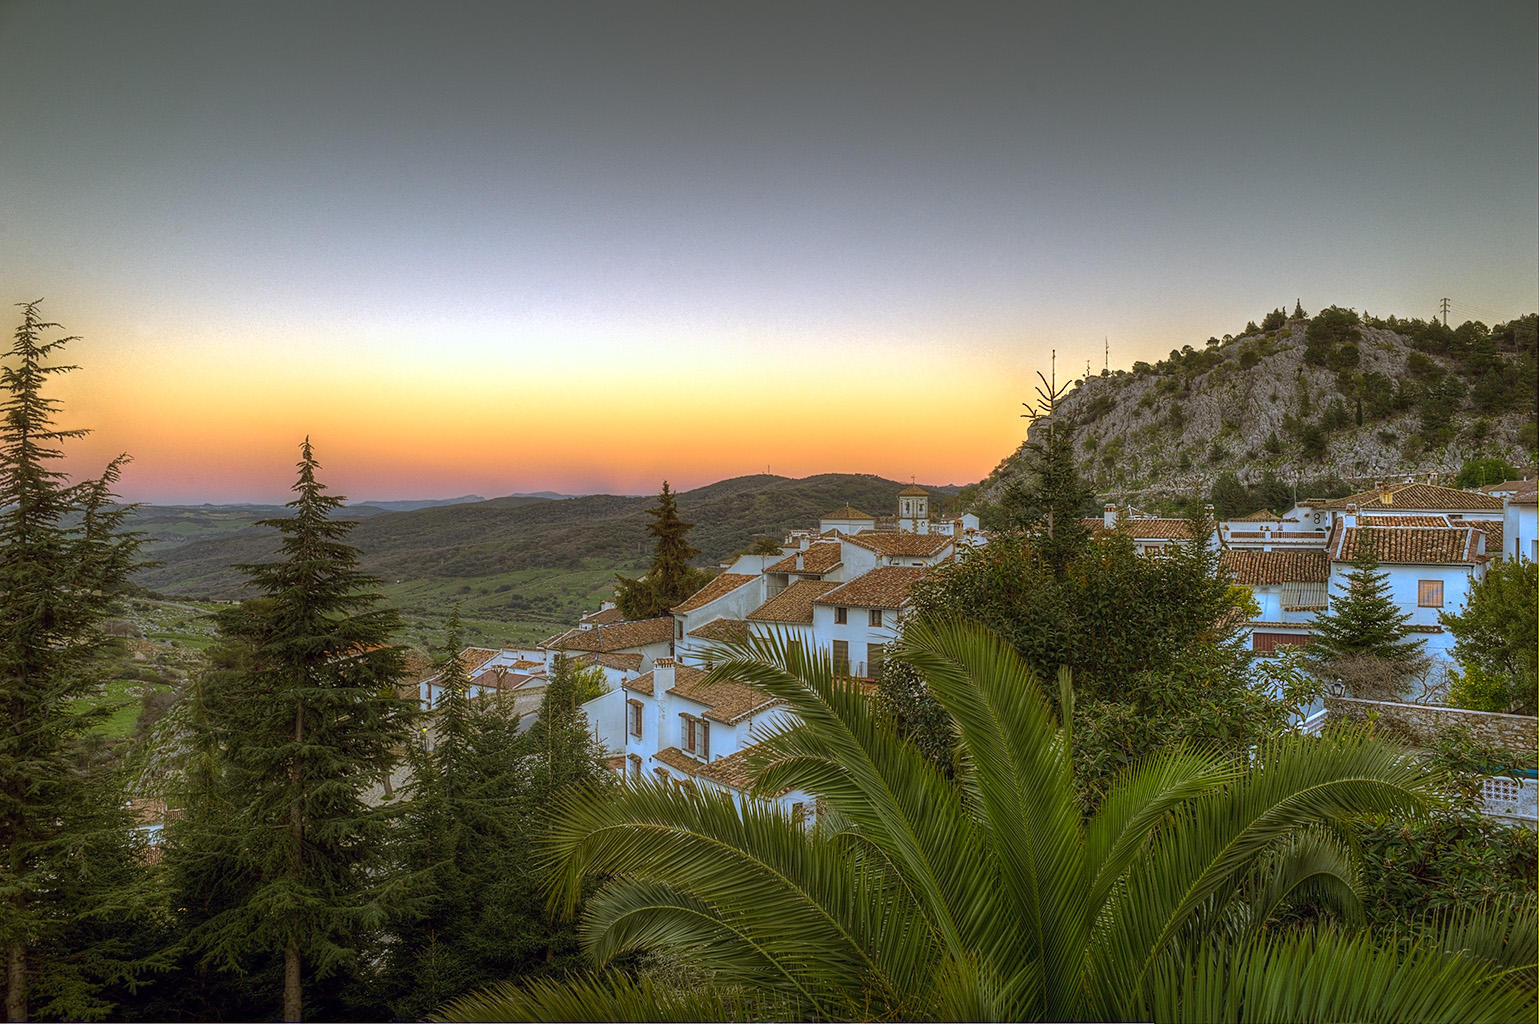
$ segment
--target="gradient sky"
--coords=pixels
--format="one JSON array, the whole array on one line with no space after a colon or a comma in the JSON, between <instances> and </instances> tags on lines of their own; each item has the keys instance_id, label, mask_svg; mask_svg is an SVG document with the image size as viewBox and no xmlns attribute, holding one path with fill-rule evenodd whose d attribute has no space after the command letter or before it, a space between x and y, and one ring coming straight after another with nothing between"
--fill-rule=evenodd
<instances>
[{"instance_id":1,"label":"gradient sky","mask_svg":"<svg viewBox=\"0 0 1539 1024\"><path fill-rule=\"evenodd\" d=\"M935 483L979 480L1021 440L1020 404L1055 347L1061 376L1100 366L1106 337L1114 368L1236 330L1280 303L1429 317L1447 295L1454 319L1506 320L1539 307L1539 18L1533 1L1287 4L419 3L0 2L0 298L46 298L45 312L82 338L68 353L82 367L57 389L68 423L96 429L71 449L71 468L84 473L125 448L135 456L120 489L140 501L283 500L301 437L312 435L334 491L376 499L542 490L652 493L665 476L681 489L744 473L868 472Z\"/></svg>"}]
</instances>

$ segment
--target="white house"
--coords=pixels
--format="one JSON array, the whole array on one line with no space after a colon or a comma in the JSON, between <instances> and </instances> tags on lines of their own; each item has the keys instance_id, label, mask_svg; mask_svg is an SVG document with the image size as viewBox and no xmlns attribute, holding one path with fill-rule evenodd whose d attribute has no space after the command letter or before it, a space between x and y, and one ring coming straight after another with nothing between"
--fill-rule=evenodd
<instances>
[{"instance_id":1,"label":"white house","mask_svg":"<svg viewBox=\"0 0 1539 1024\"><path fill-rule=\"evenodd\" d=\"M899 617L909 607L913 586L927 574L928 568L905 566L881 566L813 598L812 641L820 648L827 647L831 652L835 673L873 680L879 677L887 645L896 640Z\"/></svg>"},{"instance_id":2,"label":"white house","mask_svg":"<svg viewBox=\"0 0 1539 1024\"><path fill-rule=\"evenodd\" d=\"M1539 561L1539 490L1532 487L1507 496L1503 511L1503 532L1501 551L1505 558L1523 558L1533 561Z\"/></svg>"},{"instance_id":3,"label":"white house","mask_svg":"<svg viewBox=\"0 0 1539 1024\"><path fill-rule=\"evenodd\" d=\"M1237 585L1248 588L1259 609L1247 623L1251 649L1259 653L1270 653L1282 647L1306 644L1314 637L1310 624L1316 615L1327 608L1330 564L1323 550L1280 550L1241 549L1224 551L1220 560L1220 568L1232 574Z\"/></svg>"},{"instance_id":4,"label":"white house","mask_svg":"<svg viewBox=\"0 0 1539 1024\"><path fill-rule=\"evenodd\" d=\"M1388 578L1391 599L1410 616L1409 624L1425 640L1424 651L1430 656L1447 660L1452 641L1438 620L1439 612L1456 612L1464 607L1472 583L1484 573L1486 533L1468 524L1452 525L1440 517L1416 517L1418 521L1433 524L1424 526L1384 522L1390 517L1362 516L1350 511L1337 515L1326 553L1331 565L1331 585L1344 585L1353 560L1363 550L1370 552Z\"/></svg>"}]
</instances>

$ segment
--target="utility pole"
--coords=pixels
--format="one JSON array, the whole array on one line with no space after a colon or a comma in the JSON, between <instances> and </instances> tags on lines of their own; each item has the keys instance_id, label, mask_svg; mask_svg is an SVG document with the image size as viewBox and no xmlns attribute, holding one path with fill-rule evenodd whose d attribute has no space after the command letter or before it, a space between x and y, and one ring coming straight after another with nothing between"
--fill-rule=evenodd
<instances>
[{"instance_id":1,"label":"utility pole","mask_svg":"<svg viewBox=\"0 0 1539 1024\"><path fill-rule=\"evenodd\" d=\"M1105 355L1104 370L1109 373L1109 336L1103 336L1103 340L1105 344Z\"/></svg>"},{"instance_id":2,"label":"utility pole","mask_svg":"<svg viewBox=\"0 0 1539 1024\"><path fill-rule=\"evenodd\" d=\"M1446 329L1448 322L1448 316L1450 300L1446 297L1441 299L1441 312L1443 320L1443 324Z\"/></svg>"}]
</instances>

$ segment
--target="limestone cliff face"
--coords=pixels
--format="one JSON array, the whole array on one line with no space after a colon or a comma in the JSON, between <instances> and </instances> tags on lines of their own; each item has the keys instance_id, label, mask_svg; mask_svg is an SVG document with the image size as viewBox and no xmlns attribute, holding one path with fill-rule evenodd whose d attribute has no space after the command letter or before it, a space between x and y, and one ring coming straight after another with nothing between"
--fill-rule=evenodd
<instances>
[{"instance_id":1,"label":"limestone cliff face","mask_svg":"<svg viewBox=\"0 0 1539 1024\"><path fill-rule=\"evenodd\" d=\"M1534 458L1522 436L1536 418L1531 397L1519 409L1484 416L1459 399L1446 426L1429 430L1422 407L1383 408L1402 383L1444 374L1459 381L1456 391L1475 386L1452 359L1417 351L1401 333L1378 327L1358 326L1356 366L1347 374L1304 362L1307 320L1292 320L1274 331L1243 337L1152 368L1138 363L1136 372L1118 371L1080 381L1060 405L1057 416L1073 425L1082 475L1103 495L1156 498L1208 492L1218 474L1233 470L1246 484L1259 480L1268 470L1284 481L1335 474L1345 479L1402 477L1436 472L1451 477L1472 457L1494 456L1522 466ZM995 501L1003 483L1021 473L1021 450L1016 450L982 483L981 498ZM1352 382L1353 375L1372 382L1367 394ZM1046 421L1037 421L1028 436L1035 437ZM1375 410L1374 394L1386 400ZM1358 426L1359 402L1365 407Z\"/></svg>"}]
</instances>

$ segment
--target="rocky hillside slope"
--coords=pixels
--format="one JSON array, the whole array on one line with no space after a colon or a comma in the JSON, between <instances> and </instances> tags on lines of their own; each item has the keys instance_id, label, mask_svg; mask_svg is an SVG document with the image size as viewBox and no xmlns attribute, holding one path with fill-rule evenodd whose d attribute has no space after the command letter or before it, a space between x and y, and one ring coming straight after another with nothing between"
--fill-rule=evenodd
<instances>
[{"instance_id":1,"label":"rocky hillside slope","mask_svg":"<svg viewBox=\"0 0 1539 1024\"><path fill-rule=\"evenodd\" d=\"M1073 426L1082 475L1111 500L1154 500L1208 493L1218 475L1232 470L1246 484L1271 474L1284 481L1337 476L1350 481L1437 473L1452 476L1471 457L1501 457L1517 466L1533 462L1536 443L1534 315L1489 329L1478 323L1451 329L1435 322L1362 319L1353 311L1331 307L1311 319L1268 315L1264 329L1181 349L1156 365L1143 363L1080 381L1058 407L1057 418ZM980 487L984 501L996 498L1003 483L1022 473L1022 445ZM1028 435L1035 439L1048 421L1039 419Z\"/></svg>"}]
</instances>

